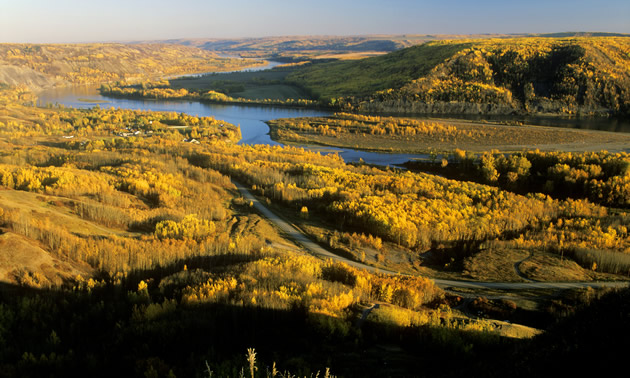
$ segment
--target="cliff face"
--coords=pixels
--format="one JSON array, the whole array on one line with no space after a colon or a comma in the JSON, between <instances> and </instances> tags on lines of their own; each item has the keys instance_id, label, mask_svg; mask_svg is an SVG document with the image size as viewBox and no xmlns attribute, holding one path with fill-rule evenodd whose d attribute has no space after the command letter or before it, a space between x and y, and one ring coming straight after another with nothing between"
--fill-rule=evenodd
<instances>
[{"instance_id":1,"label":"cliff face","mask_svg":"<svg viewBox=\"0 0 630 378\"><path fill-rule=\"evenodd\" d=\"M62 80L58 80L52 77L28 68L9 65L0 65L0 82L12 86L18 86L23 85L33 90L37 90L54 86L64 82Z\"/></svg>"}]
</instances>

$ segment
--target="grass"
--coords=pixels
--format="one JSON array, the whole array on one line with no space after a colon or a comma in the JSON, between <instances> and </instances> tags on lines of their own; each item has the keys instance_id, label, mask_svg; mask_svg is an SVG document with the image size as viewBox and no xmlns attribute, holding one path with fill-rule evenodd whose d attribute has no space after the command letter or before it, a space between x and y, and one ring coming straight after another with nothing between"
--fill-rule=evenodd
<instances>
[{"instance_id":1,"label":"grass","mask_svg":"<svg viewBox=\"0 0 630 378\"><path fill-rule=\"evenodd\" d=\"M41 248L37 242L12 232L0 233L0 282L10 283L35 284L39 286L62 285L66 279L72 279L79 274L86 276L91 275L91 268L84 264L69 261L65 261L53 256L48 252Z\"/></svg>"},{"instance_id":2,"label":"grass","mask_svg":"<svg viewBox=\"0 0 630 378\"><path fill-rule=\"evenodd\" d=\"M271 84L269 85L256 85L246 86L244 91L232 93L233 97L255 100L274 99L280 100L297 99L308 99L309 97L306 92L295 86L284 84Z\"/></svg>"},{"instance_id":3,"label":"grass","mask_svg":"<svg viewBox=\"0 0 630 378\"><path fill-rule=\"evenodd\" d=\"M595 275L579 266L575 261L558 256L546 253L536 253L528 260L523 262L520 267L523 274L533 280L550 282L557 281L561 282L568 281L586 281L594 279Z\"/></svg>"},{"instance_id":4,"label":"grass","mask_svg":"<svg viewBox=\"0 0 630 378\"><path fill-rule=\"evenodd\" d=\"M521 250L505 249L484 249L483 250L468 258L464 262L464 269L462 272L463 276L474 280L481 281L512 282L521 282L526 281L517 275L514 264L528 257L529 253Z\"/></svg>"},{"instance_id":5,"label":"grass","mask_svg":"<svg viewBox=\"0 0 630 378\"><path fill-rule=\"evenodd\" d=\"M189 89L210 90L225 83L232 84L239 84L257 81L260 82L268 82L281 81L289 74L292 69L288 68L281 69L277 68L271 70L222 73L210 74L198 76L191 76L174 79L169 81L172 88L177 89L184 88Z\"/></svg>"},{"instance_id":6,"label":"grass","mask_svg":"<svg viewBox=\"0 0 630 378\"><path fill-rule=\"evenodd\" d=\"M344 61L316 64L299 70L289 75L286 79L312 90L315 95L326 98L331 98L343 96L365 96L380 90L391 88L398 88L411 81L427 74L434 67L459 51L470 46L468 44L444 45L437 43L432 43L397 51L386 55L354 61Z\"/></svg>"},{"instance_id":7,"label":"grass","mask_svg":"<svg viewBox=\"0 0 630 378\"><path fill-rule=\"evenodd\" d=\"M62 225L71 233L88 237L136 236L136 234L121 230L106 227L80 218L71 212L64 205L67 199L60 197L46 195L18 190L4 189L0 191L0 205L6 209L16 209L22 212L31 214L32 217L41 220L49 219L54 220L56 224Z\"/></svg>"},{"instance_id":8,"label":"grass","mask_svg":"<svg viewBox=\"0 0 630 378\"><path fill-rule=\"evenodd\" d=\"M79 275L88 276L92 274L92 269L86 264L65 259L58 256L54 256L43 248L40 242L12 232L3 232L0 228L0 282L19 283L44 287L55 285L60 285L65 281ZM69 232L86 236L110 237L123 234L123 232L106 228L81 219L69 213L66 208L62 206L58 197L44 195L13 190L3 189L0 193L0 210L6 211L10 209L14 209L46 223L52 220L67 227Z\"/></svg>"},{"instance_id":9,"label":"grass","mask_svg":"<svg viewBox=\"0 0 630 378\"><path fill-rule=\"evenodd\" d=\"M295 85L285 82L285 77L296 69L293 67L282 67L274 69L252 72L238 72L222 74L214 74L195 77L187 77L176 79L170 81L171 88L176 89L184 88L190 91L209 91L211 90L223 93L235 98L242 98L254 100L275 99L273 100L302 99L309 99L311 98L306 91Z\"/></svg>"}]
</instances>

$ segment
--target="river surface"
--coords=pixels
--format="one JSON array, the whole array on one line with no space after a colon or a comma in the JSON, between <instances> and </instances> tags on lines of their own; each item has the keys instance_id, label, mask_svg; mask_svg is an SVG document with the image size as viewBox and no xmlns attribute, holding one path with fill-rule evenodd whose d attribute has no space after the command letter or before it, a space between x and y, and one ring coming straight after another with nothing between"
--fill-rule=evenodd
<instances>
[{"instance_id":1,"label":"river surface","mask_svg":"<svg viewBox=\"0 0 630 378\"><path fill-rule=\"evenodd\" d=\"M240 126L242 138L239 144L256 144L283 145L272 140L269 135L269 128L265 121L281 118L312 117L331 115L329 111L308 109L265 106L224 105L189 101L132 99L105 97L100 94L96 86L74 86L47 90L38 94L38 102L41 106L48 104L62 104L68 107L81 108L89 108L97 105L103 108L117 108L175 112L199 116L210 116ZM489 116L447 116L450 118L459 118L471 120L477 120L523 122L532 125L578 128L623 132L630 132L630 119L572 118L550 117ZM427 158L428 155L408 154L393 154L361 151L344 148L309 146L302 147L323 153L337 153L347 162L357 162L360 158L367 163L387 166L401 164L415 158ZM270 61L268 65L244 69L238 71L255 71L272 68L282 63ZM428 115L432 118L440 116Z\"/></svg>"},{"instance_id":2,"label":"river surface","mask_svg":"<svg viewBox=\"0 0 630 378\"><path fill-rule=\"evenodd\" d=\"M207 72L203 73L199 73L176 75L168 77L168 79L188 77L198 77L208 75L217 75L230 73L241 72L253 72L271 69L279 65L284 64L281 62L267 60L265 65L256 66L242 69L227 71L209 73ZM239 58L234 56L224 55L219 54L220 57Z\"/></svg>"},{"instance_id":3,"label":"river surface","mask_svg":"<svg viewBox=\"0 0 630 378\"><path fill-rule=\"evenodd\" d=\"M212 116L218 119L240 126L242 138L239 144L256 144L283 145L272 140L269 135L269 127L265 122L273 119L286 118L326 116L333 113L328 111L298 108L293 108L266 106L248 106L205 103L190 101L130 99L105 97L99 94L97 87L91 86L74 86L47 90L38 94L38 104L44 107L47 103L56 104L62 104L67 107L82 108L89 108L97 105L103 108L116 108L176 112L199 116ZM303 147L326 154L331 153L337 153L347 162L355 162L362 158L366 163L389 166L401 164L414 158L425 158L427 155L379 153L329 147L305 146Z\"/></svg>"}]
</instances>

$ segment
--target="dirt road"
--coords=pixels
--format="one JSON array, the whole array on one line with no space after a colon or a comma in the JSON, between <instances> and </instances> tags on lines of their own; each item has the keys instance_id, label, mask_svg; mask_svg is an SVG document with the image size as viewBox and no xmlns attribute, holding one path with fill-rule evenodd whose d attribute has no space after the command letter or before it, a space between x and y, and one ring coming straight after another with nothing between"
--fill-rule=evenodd
<instances>
[{"instance_id":1,"label":"dirt road","mask_svg":"<svg viewBox=\"0 0 630 378\"><path fill-rule=\"evenodd\" d=\"M274 213L254 197L252 193L244 186L237 182L233 181L241 195L248 201L251 201L255 209L268 219L288 236L304 248L313 255L324 259L328 258L343 262L354 267L372 272L398 275L400 273L385 269L381 269L371 266L339 256L325 249L318 244L312 241L305 235L295 227ZM553 282L537 282L515 283L463 281L436 279L432 279L442 289L452 287L462 288L481 289L518 290L527 289L570 289L592 287L592 288L609 287L615 287L619 288L629 286L629 282L569 282L565 283Z\"/></svg>"}]
</instances>

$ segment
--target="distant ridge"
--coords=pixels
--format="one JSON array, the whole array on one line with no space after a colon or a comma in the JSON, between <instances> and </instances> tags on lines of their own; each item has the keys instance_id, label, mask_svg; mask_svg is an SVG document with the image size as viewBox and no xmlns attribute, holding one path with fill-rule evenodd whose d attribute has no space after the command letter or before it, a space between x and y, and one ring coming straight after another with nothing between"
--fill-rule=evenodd
<instances>
[{"instance_id":1,"label":"distant ridge","mask_svg":"<svg viewBox=\"0 0 630 378\"><path fill-rule=\"evenodd\" d=\"M579 37L630 37L630 34L617 33L599 32L561 32L559 33L532 34L527 35L533 37L558 38Z\"/></svg>"},{"instance_id":2,"label":"distant ridge","mask_svg":"<svg viewBox=\"0 0 630 378\"><path fill-rule=\"evenodd\" d=\"M386 53L432 41L451 39L504 38L512 38L516 35L500 34L454 35L425 35L417 34L386 35L376 34L374 35L342 36L280 36L253 38L234 38L228 39L212 38L172 39L156 41L137 41L132 43L167 43L198 47L210 51L246 57L257 57L290 60L308 60L323 57L329 58L331 54L364 53L371 52Z\"/></svg>"},{"instance_id":3,"label":"distant ridge","mask_svg":"<svg viewBox=\"0 0 630 378\"><path fill-rule=\"evenodd\" d=\"M210 51L239 55L244 57L285 58L316 58L324 52L338 54L357 52L391 52L396 50L421 44L432 41L446 40L504 38L540 37L549 38L589 37L630 37L630 34L598 32L559 32L540 34L530 33L496 34L491 33L467 35L443 34L408 34L388 35L384 34L343 36L282 36L235 38L191 38L171 39L155 41L136 41L131 43L164 43L198 47Z\"/></svg>"}]
</instances>

